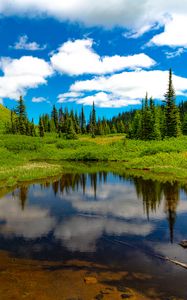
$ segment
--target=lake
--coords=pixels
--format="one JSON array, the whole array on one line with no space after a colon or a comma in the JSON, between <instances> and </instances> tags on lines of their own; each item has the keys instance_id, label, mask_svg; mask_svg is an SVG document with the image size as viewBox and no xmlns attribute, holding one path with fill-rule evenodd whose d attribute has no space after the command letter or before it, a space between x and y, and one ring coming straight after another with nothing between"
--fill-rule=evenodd
<instances>
[{"instance_id":1,"label":"lake","mask_svg":"<svg viewBox=\"0 0 187 300\"><path fill-rule=\"evenodd\" d=\"M180 240L187 239L187 187L177 182L167 182L163 183L125 175L121 176L111 173L99 172L92 174L66 174L59 178L40 183L22 184L11 191L1 192L0 205L0 299L64 299L69 300L102 299L187 299L186 281L187 277L187 270L161 258L157 256L168 257L187 264L187 249L183 249L179 244ZM97 281L88 285L85 281L88 276Z\"/></svg>"}]
</instances>

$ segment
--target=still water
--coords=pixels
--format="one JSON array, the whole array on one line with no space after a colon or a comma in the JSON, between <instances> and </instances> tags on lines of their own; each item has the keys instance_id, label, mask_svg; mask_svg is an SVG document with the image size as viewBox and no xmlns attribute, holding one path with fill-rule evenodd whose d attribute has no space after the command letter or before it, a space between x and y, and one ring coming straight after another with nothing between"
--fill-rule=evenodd
<instances>
[{"instance_id":1,"label":"still water","mask_svg":"<svg viewBox=\"0 0 187 300\"><path fill-rule=\"evenodd\" d=\"M187 299L187 270L168 262L158 259L157 255L165 256L187 264L187 249L183 249L178 243L182 240L187 238L187 186L181 185L177 182L169 183L164 183L125 176L121 176L111 173L100 172L93 174L65 174L58 180L49 182L32 184L24 184L12 191L1 195L0 202L0 250L8 252L10 256L19 259L60 263L66 263L73 260L91 263L96 275L97 271L93 266L97 264L116 274L125 271L127 275L119 279L108 279L109 286L115 286L120 290L122 284L135 289L151 299ZM54 267L50 268L46 272L53 271ZM0 288L1 286L1 273L0 275Z\"/></svg>"}]
</instances>

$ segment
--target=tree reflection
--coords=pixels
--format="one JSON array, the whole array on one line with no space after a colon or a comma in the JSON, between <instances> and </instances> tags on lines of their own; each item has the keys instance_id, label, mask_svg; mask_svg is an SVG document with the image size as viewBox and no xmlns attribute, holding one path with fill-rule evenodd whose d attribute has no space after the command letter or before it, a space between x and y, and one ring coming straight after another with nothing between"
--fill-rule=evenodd
<instances>
[{"instance_id":1,"label":"tree reflection","mask_svg":"<svg viewBox=\"0 0 187 300\"><path fill-rule=\"evenodd\" d=\"M179 203L179 186L178 182L173 182L175 183L171 184L167 182L163 186L163 190L165 198L165 210L169 224L170 234L170 239L171 243L173 243L174 235L174 227L176 219L176 215L177 207Z\"/></svg>"},{"instance_id":2,"label":"tree reflection","mask_svg":"<svg viewBox=\"0 0 187 300\"><path fill-rule=\"evenodd\" d=\"M24 210L26 203L28 195L29 187L26 185L22 185L19 189L19 197L20 201L21 209Z\"/></svg>"},{"instance_id":3,"label":"tree reflection","mask_svg":"<svg viewBox=\"0 0 187 300\"><path fill-rule=\"evenodd\" d=\"M169 183L171 182L161 183L159 181L147 180L142 179L144 178L128 176L127 174L122 175L112 174L129 184L134 184L137 197L142 201L144 214L146 214L148 221L151 213L156 213L162 202L164 202L164 210L169 224L170 238L171 243L173 243L174 237L174 227L175 225L180 192L182 190L187 193L187 186L182 186L177 182ZM56 198L60 194L66 193L67 194L73 192L82 190L83 197L86 193L86 190L91 188L93 191L93 195L89 194L93 201L98 200L97 197L98 187L107 183L108 179L108 172L100 172L96 173L84 174L66 174L61 177L60 180L56 180L51 183L47 182L40 185L41 189L52 189ZM22 184L18 190L18 193L22 210L24 210L25 206L28 196L28 185ZM114 177L113 176L114 183L116 182Z\"/></svg>"}]
</instances>

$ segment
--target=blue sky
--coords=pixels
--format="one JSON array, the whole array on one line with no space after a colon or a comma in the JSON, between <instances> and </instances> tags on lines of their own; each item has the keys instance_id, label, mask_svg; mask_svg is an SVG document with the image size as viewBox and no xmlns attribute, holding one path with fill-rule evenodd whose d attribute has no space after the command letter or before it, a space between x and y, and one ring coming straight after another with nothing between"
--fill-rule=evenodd
<instances>
[{"instance_id":1,"label":"blue sky","mask_svg":"<svg viewBox=\"0 0 187 300\"><path fill-rule=\"evenodd\" d=\"M40 113L50 112L53 104L60 106L72 108L79 110L84 104L87 115L94 100L98 115L110 117L120 112L137 107L147 92L156 99L162 100L167 87L168 75L168 70L171 66L174 74L173 79L178 101L186 98L187 84L187 36L186 32L187 18L187 3L181 0L176 1L172 0L164 2L160 0L107 0L109 1L69 0L67 4L57 0L13 0L0 0L0 102L9 107L16 106L16 101L22 93L26 102L29 117L33 116L37 120Z\"/></svg>"}]
</instances>

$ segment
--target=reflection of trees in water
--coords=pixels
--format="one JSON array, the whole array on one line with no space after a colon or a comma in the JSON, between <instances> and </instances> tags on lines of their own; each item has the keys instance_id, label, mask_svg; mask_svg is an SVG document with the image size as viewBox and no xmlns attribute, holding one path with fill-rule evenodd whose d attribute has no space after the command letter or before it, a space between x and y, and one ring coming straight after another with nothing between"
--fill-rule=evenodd
<instances>
[{"instance_id":1,"label":"reflection of trees in water","mask_svg":"<svg viewBox=\"0 0 187 300\"><path fill-rule=\"evenodd\" d=\"M146 212L148 220L149 218L150 211L155 213L160 204L163 198L165 209L165 213L166 213L169 225L170 235L170 241L173 242L174 234L174 227L176 219L176 214L177 208L179 201L180 186L178 182L171 183L167 182L165 183L161 183L157 181L148 180L144 180L141 178L136 178L135 177L134 182L136 188L137 196L143 200L144 211Z\"/></svg>"},{"instance_id":2,"label":"reflection of trees in water","mask_svg":"<svg viewBox=\"0 0 187 300\"><path fill-rule=\"evenodd\" d=\"M65 191L67 194L73 191L79 190L81 188L83 192L84 195L89 182L90 184L90 185L93 189L94 193L94 197L96 200L97 196L97 184L103 182L105 183L107 180L107 173L105 172L97 172L99 173L83 174L67 174L63 175L59 181L52 184L53 189L55 196L59 190L62 194Z\"/></svg>"},{"instance_id":3,"label":"reflection of trees in water","mask_svg":"<svg viewBox=\"0 0 187 300\"><path fill-rule=\"evenodd\" d=\"M163 189L165 200L165 210L169 224L170 234L170 240L173 244L174 232L174 227L176 219L176 214L177 208L179 201L179 192L180 188L178 182L173 182L175 183L171 184L167 182L163 185Z\"/></svg>"},{"instance_id":4,"label":"reflection of trees in water","mask_svg":"<svg viewBox=\"0 0 187 300\"><path fill-rule=\"evenodd\" d=\"M28 185L23 185L19 188L19 192L18 196L20 201L20 203L22 210L24 210L26 203L28 195L29 188Z\"/></svg>"},{"instance_id":5,"label":"reflection of trees in water","mask_svg":"<svg viewBox=\"0 0 187 300\"><path fill-rule=\"evenodd\" d=\"M144 180L141 178L134 178L134 182L136 189L136 191L138 198L142 198L143 202L144 213L146 213L148 219L149 219L150 211L155 213L160 204L162 197L162 189L160 183L156 181L148 180Z\"/></svg>"},{"instance_id":6,"label":"reflection of trees in water","mask_svg":"<svg viewBox=\"0 0 187 300\"><path fill-rule=\"evenodd\" d=\"M150 212L156 212L161 203L162 199L164 202L165 211L169 223L170 235L170 239L173 243L174 231L174 227L176 219L176 215L177 207L179 203L179 194L181 189L187 194L187 186L181 186L178 182L170 183L169 182L163 183L156 181L149 180L145 180L141 178L128 176L127 175L121 176L114 174L114 176L118 176L121 180L128 180L128 182L132 182L135 186L137 197L142 200L144 212L149 220ZM98 173L84 174L66 174L62 176L60 180L56 180L53 183L47 182L40 184L41 189L52 187L55 196L59 193L68 193L82 189L83 194L87 193L86 192L86 188L91 187L94 193L94 199L97 200L97 191L98 185L102 183L106 183L108 179L108 172L99 172ZM27 185L23 185L19 188L18 193L22 210L24 210L25 204L27 200L29 187Z\"/></svg>"}]
</instances>

